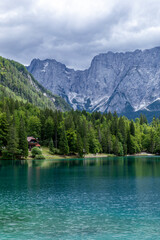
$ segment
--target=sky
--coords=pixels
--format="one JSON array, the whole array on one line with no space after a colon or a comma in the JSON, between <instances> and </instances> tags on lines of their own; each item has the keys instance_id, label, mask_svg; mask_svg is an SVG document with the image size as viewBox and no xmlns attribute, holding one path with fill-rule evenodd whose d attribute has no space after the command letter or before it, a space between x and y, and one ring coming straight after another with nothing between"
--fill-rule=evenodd
<instances>
[{"instance_id":1,"label":"sky","mask_svg":"<svg viewBox=\"0 0 160 240\"><path fill-rule=\"evenodd\" d=\"M15 60L25 65L29 65L33 58L46 59L55 59L69 67L76 69L84 69L89 67L92 59L96 55L100 53L105 53L109 51L118 52L132 51L138 49L146 49L160 46L160 1L158 0L70 0L0 0L0 55L6 58Z\"/></svg>"}]
</instances>

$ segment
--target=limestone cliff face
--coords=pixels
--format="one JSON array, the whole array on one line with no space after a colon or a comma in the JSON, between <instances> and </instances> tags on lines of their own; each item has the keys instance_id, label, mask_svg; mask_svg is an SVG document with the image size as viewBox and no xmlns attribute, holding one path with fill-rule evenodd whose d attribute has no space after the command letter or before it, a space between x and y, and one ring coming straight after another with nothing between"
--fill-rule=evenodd
<instances>
[{"instance_id":1,"label":"limestone cliff face","mask_svg":"<svg viewBox=\"0 0 160 240\"><path fill-rule=\"evenodd\" d=\"M28 69L33 75L44 87L66 99L74 109L85 109L88 111L99 111L103 112L108 111L114 112L115 110L119 113L131 111L133 112L145 109L151 112L154 105L154 111L159 110L160 88L160 47L142 51L137 50L133 52L117 53L109 52L105 54L100 54L93 59L89 69L82 71L77 71L68 68L64 65L54 60L47 59L42 61L38 59L33 59Z\"/></svg>"}]
</instances>

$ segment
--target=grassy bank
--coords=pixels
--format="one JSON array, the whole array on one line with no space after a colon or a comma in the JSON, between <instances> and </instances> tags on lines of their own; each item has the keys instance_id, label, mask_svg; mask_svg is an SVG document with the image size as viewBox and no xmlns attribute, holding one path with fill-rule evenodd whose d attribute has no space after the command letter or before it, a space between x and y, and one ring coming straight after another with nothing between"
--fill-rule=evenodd
<instances>
[{"instance_id":1,"label":"grassy bank","mask_svg":"<svg viewBox=\"0 0 160 240\"><path fill-rule=\"evenodd\" d=\"M79 158L78 155L62 155L54 154L54 155L49 152L49 148L47 147L43 147L41 148L42 152L42 153L46 160L52 160L56 159L54 160L67 159L72 159ZM100 153L94 154L88 153L90 154L86 154L85 153L84 158L92 158L109 157L113 157L116 155L112 154L108 154ZM129 156L153 156L154 154L149 153L145 152L141 152L136 154L130 155L126 155ZM31 152L29 152L29 156L26 158L29 160L33 160L32 155L31 157Z\"/></svg>"},{"instance_id":2,"label":"grassy bank","mask_svg":"<svg viewBox=\"0 0 160 240\"><path fill-rule=\"evenodd\" d=\"M55 155L50 154L49 149L48 147L41 147L42 153L46 160L59 159L65 159L78 158L78 155L63 155L53 154ZM85 154L84 157L85 158L105 157L114 156L113 154L108 154L99 153L95 154ZM29 156L27 158L28 160L32 160L33 159L31 155L31 152L29 152Z\"/></svg>"}]
</instances>

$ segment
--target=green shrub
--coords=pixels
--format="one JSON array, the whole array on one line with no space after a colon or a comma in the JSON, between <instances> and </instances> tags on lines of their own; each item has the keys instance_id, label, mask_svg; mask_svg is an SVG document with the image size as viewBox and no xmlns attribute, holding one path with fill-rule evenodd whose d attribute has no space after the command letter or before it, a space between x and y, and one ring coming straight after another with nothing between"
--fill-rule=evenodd
<instances>
[{"instance_id":1,"label":"green shrub","mask_svg":"<svg viewBox=\"0 0 160 240\"><path fill-rule=\"evenodd\" d=\"M0 159L6 160L10 160L21 159L20 151L18 149L17 153L12 153L10 152L6 149L5 148L2 152L2 157Z\"/></svg>"},{"instance_id":2,"label":"green shrub","mask_svg":"<svg viewBox=\"0 0 160 240\"><path fill-rule=\"evenodd\" d=\"M54 154L60 154L60 150L58 148L54 148Z\"/></svg>"},{"instance_id":3,"label":"green shrub","mask_svg":"<svg viewBox=\"0 0 160 240\"><path fill-rule=\"evenodd\" d=\"M60 154L60 150L56 148L53 148L52 151L50 149L49 152L51 155L59 154L58 155Z\"/></svg>"},{"instance_id":4,"label":"green shrub","mask_svg":"<svg viewBox=\"0 0 160 240\"><path fill-rule=\"evenodd\" d=\"M41 155L42 153L42 151L37 147L33 147L31 151L32 155L32 157L35 157L37 155Z\"/></svg>"},{"instance_id":5,"label":"green shrub","mask_svg":"<svg viewBox=\"0 0 160 240\"><path fill-rule=\"evenodd\" d=\"M38 159L38 160L42 159L46 159L45 158L41 153L40 155L36 155L34 158L34 159Z\"/></svg>"}]
</instances>

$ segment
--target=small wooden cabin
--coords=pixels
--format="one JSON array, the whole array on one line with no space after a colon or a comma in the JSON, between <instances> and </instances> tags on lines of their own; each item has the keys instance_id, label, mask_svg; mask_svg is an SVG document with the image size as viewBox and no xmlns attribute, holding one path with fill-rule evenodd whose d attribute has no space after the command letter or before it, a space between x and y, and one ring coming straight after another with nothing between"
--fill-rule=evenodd
<instances>
[{"instance_id":1,"label":"small wooden cabin","mask_svg":"<svg viewBox=\"0 0 160 240\"><path fill-rule=\"evenodd\" d=\"M29 150L30 150L34 147L40 147L40 145L37 140L37 139L31 136L29 137L27 137L28 145Z\"/></svg>"}]
</instances>

